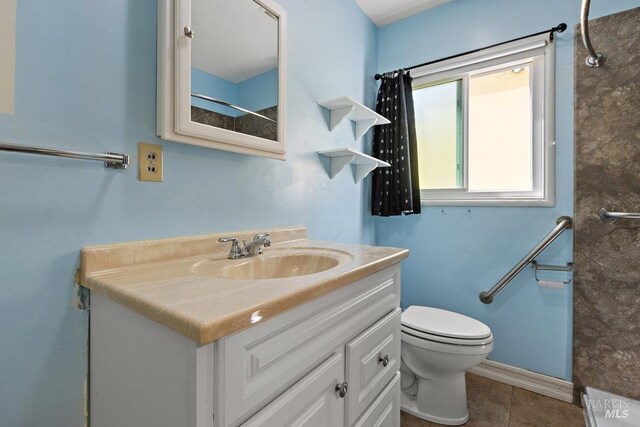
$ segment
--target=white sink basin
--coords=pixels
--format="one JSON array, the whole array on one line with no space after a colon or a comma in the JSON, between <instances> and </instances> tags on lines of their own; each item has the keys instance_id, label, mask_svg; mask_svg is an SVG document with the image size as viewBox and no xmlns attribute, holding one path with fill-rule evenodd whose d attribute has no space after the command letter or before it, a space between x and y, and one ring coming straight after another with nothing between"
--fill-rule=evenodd
<instances>
[{"instance_id":1,"label":"white sink basin","mask_svg":"<svg viewBox=\"0 0 640 427\"><path fill-rule=\"evenodd\" d=\"M313 248L292 248L272 249L266 248L264 254L238 260L205 260L194 265L192 270L195 274L233 279L250 280L261 280L296 277L309 275L329 270L352 260L353 256L349 253L333 249Z\"/></svg>"}]
</instances>

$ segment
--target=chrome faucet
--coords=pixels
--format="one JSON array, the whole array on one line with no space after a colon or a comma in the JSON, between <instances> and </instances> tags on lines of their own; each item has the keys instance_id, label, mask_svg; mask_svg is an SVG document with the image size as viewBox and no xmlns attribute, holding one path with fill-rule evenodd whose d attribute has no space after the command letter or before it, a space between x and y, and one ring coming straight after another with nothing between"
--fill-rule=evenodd
<instances>
[{"instance_id":1,"label":"chrome faucet","mask_svg":"<svg viewBox=\"0 0 640 427\"><path fill-rule=\"evenodd\" d=\"M241 249L239 239L235 237L227 237L219 238L218 241L222 243L231 242L232 246L228 258L231 259L236 259L248 256L255 256L263 253L262 247L268 247L272 244L268 233L264 233L262 234L255 234L253 238L250 242L243 241L243 246Z\"/></svg>"},{"instance_id":2,"label":"chrome faucet","mask_svg":"<svg viewBox=\"0 0 640 427\"><path fill-rule=\"evenodd\" d=\"M255 234L252 240L248 243L244 242L244 250L247 256L253 256L258 255L263 253L263 246L268 247L272 244L268 233L263 234Z\"/></svg>"}]
</instances>

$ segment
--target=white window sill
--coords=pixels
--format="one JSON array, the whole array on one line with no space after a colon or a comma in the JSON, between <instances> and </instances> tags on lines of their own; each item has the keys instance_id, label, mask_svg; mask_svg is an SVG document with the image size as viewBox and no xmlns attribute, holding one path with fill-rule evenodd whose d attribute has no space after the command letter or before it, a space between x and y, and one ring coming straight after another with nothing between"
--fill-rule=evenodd
<instances>
[{"instance_id":1,"label":"white window sill","mask_svg":"<svg viewBox=\"0 0 640 427\"><path fill-rule=\"evenodd\" d=\"M494 198L472 199L440 199L434 198L426 199L422 198L421 201L421 206L449 206L470 207L475 206L498 207L555 207L555 199L526 198L518 199L498 199Z\"/></svg>"}]
</instances>

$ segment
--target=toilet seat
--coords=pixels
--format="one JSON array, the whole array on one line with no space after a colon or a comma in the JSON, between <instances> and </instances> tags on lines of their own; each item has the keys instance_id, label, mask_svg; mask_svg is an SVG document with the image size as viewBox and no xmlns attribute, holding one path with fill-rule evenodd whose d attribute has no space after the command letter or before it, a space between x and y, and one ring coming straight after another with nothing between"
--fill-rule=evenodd
<instances>
[{"instance_id":1,"label":"toilet seat","mask_svg":"<svg viewBox=\"0 0 640 427\"><path fill-rule=\"evenodd\" d=\"M415 338L434 342L464 346L483 346L493 342L493 336L488 326L476 320L461 314L435 308L418 306L411 306L402 313L401 332Z\"/></svg>"},{"instance_id":2,"label":"toilet seat","mask_svg":"<svg viewBox=\"0 0 640 427\"><path fill-rule=\"evenodd\" d=\"M480 339L461 339L445 337L426 333L401 325L401 332L402 336L409 336L419 340L427 341L437 343L461 346L483 346L493 342L493 336L491 335L488 337Z\"/></svg>"},{"instance_id":3,"label":"toilet seat","mask_svg":"<svg viewBox=\"0 0 640 427\"><path fill-rule=\"evenodd\" d=\"M407 343L419 348L437 353L448 354L446 355L454 356L487 355L493 348L493 341L489 339L487 344L463 344L447 343L425 339L403 332L401 335L402 342Z\"/></svg>"}]
</instances>

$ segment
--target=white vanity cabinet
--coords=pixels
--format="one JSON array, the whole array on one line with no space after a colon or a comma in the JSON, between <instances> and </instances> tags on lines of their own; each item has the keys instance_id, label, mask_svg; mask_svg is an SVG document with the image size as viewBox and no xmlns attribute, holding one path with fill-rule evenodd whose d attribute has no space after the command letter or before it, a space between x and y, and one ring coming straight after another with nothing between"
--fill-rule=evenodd
<instances>
[{"instance_id":1,"label":"white vanity cabinet","mask_svg":"<svg viewBox=\"0 0 640 427\"><path fill-rule=\"evenodd\" d=\"M195 426L199 427L256 426L400 426L400 400L400 271L399 264L394 264L362 279L318 297L263 322L259 311L253 314L254 326L205 345L201 345L98 294L92 295L90 349L90 415L92 427L113 426Z\"/></svg>"}]
</instances>

